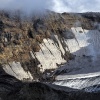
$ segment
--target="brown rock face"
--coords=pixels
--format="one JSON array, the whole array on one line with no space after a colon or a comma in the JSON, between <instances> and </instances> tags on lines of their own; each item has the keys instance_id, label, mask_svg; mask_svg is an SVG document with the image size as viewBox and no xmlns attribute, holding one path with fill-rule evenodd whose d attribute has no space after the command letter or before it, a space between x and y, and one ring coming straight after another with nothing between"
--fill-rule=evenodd
<instances>
[{"instance_id":1,"label":"brown rock face","mask_svg":"<svg viewBox=\"0 0 100 100\"><path fill-rule=\"evenodd\" d=\"M70 52L66 50L66 46L68 48L64 40L71 39L76 39L75 36L71 30L72 27L82 27L82 30L86 29L90 30L95 29L99 26L94 27L93 23L96 22L100 22L100 14L98 13L86 13L82 14L68 13L62 13L62 14L51 12L50 11L43 15L21 16L21 13L18 11L14 12L0 11L0 100L99 100L100 96L100 93L86 93L83 88L83 90L76 90L69 88L62 87L40 83L38 82L32 83L32 79L37 80L41 82L53 82L55 79L56 75L62 74L61 73L58 68L58 72L53 73L55 69L59 67L62 63L62 65L66 62L74 59L75 55L71 54ZM55 68L48 68L45 66L49 63L52 67L54 65L58 66ZM98 85L93 87L99 89L100 86ZM56 58L58 62L62 61L60 64L56 63ZM61 72L65 73L69 70L64 70ZM54 61L54 63L48 62L48 60L53 61ZM40 61L43 61L44 66L42 65ZM53 74L54 76L49 77L50 74ZM82 31L79 31L80 34L82 34ZM22 82L17 79L23 80L23 82ZM52 50L53 48L54 52L52 54ZM38 56L35 54L38 53ZM6 74L9 73L10 75ZM17 77L18 79L14 78ZM82 56L85 57L85 55ZM7 73L4 72L6 71ZM87 87L90 88L92 87Z\"/></svg>"},{"instance_id":2,"label":"brown rock face","mask_svg":"<svg viewBox=\"0 0 100 100\"><path fill-rule=\"evenodd\" d=\"M71 27L81 26L84 29L92 29L93 26L92 26L91 22L94 21L94 20L86 15L85 17L85 14L72 14L66 13L60 14L52 12L48 12L42 16L37 15L33 15L31 18L27 17L21 17L20 12L19 14L16 10L17 13L4 11L0 11L0 63L3 64L7 64L7 63L15 61L15 62L19 62L24 65L23 68L27 65L27 69L34 69L38 72L36 72L37 76L42 72L38 71L40 70L37 66L39 63L38 59L35 56L34 60L30 55L30 51L34 52L32 53L39 52L41 49L40 44L43 43L43 40L44 38L49 39L53 39L51 40L55 41L55 39L51 37L56 34L62 42L63 38L70 39L74 38L74 36L72 32L70 30ZM69 53L65 53L64 56L62 53L62 58L63 56L65 60L72 58L68 56L70 55ZM30 66L31 61L34 62ZM65 38L65 34L67 34L66 36ZM32 74L35 74L32 72L31 70ZM70 32L70 36L69 34ZM62 44L63 46L63 43Z\"/></svg>"},{"instance_id":3,"label":"brown rock face","mask_svg":"<svg viewBox=\"0 0 100 100\"><path fill-rule=\"evenodd\" d=\"M8 51L12 53L13 49L16 49L17 51L16 57L16 61L20 59L17 59L17 58L21 58L21 55L17 54L20 53L22 51L23 53L28 52L33 49L35 48L35 52L38 51L39 51L40 46L39 48L38 44L42 43L44 37L45 38L50 38L52 31L54 34L63 35L64 33L64 31L66 31L72 27L73 25L74 27L75 22L79 20L80 21L82 22L82 26L84 26L83 24L85 23L86 26L86 24L88 25L87 28L91 28L92 27L88 19L83 17L78 17L77 15L73 14L64 13L62 14L58 14L51 12L50 12L45 15L41 17L39 16L35 16L35 18L33 14L33 16L29 21L28 17L27 19L23 18L25 20L21 20L20 15L20 13L14 14L7 13L6 11L0 11L0 20L1 18L0 25L0 39L1 45L0 45L3 51L4 51L3 54L1 54L0 55L4 57L3 55L4 53L5 57L7 56L9 56L4 60L10 60L11 58L9 54L11 53L7 53L7 55L6 55L6 51L3 49L8 49ZM26 49L23 49L24 48Z\"/></svg>"}]
</instances>

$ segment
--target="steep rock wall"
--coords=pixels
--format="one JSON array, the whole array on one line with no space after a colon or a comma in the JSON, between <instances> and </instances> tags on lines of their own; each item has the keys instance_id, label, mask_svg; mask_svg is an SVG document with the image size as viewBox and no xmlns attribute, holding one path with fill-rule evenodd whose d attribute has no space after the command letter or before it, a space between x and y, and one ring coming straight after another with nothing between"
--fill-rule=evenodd
<instances>
[{"instance_id":1,"label":"steep rock wall","mask_svg":"<svg viewBox=\"0 0 100 100\"><path fill-rule=\"evenodd\" d=\"M12 14L2 11L0 11L0 19L1 17L0 26L1 26L0 33L0 63L3 67L3 68L8 74L12 75L21 80L28 80L33 81L31 80L39 79L46 70L48 71L49 70L53 72L56 69L60 66L63 68L61 69L67 69L65 68L60 65L65 65L68 69L69 67L73 69L73 67L78 66L84 67L83 64L85 61L89 64L91 65L95 60L93 59L99 59L97 52L99 53L99 30L95 29L93 20L81 14L72 14L66 13L60 14L52 12L48 12L48 13L41 16L41 17L37 15L30 18L23 18L25 17L20 18L20 15L16 16L17 15L12 13ZM83 63L82 61L84 57L89 60L92 60L92 63L88 63L88 62L85 58ZM66 63L66 62L70 65L68 67ZM60 72L62 71L60 68ZM98 25L97 23L95 26ZM77 62L79 61L80 63Z\"/></svg>"}]
</instances>

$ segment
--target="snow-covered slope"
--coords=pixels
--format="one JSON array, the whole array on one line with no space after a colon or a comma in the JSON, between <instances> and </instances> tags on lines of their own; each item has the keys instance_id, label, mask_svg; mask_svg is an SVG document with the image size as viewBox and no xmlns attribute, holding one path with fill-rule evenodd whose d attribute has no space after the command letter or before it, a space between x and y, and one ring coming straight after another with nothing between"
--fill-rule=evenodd
<instances>
[{"instance_id":1,"label":"snow-covered slope","mask_svg":"<svg viewBox=\"0 0 100 100\"><path fill-rule=\"evenodd\" d=\"M96 85L99 85L100 83L100 73L90 73L88 74L84 74L70 75L65 75L59 76L57 77L57 81L55 82L54 83L58 85L64 86L76 89L81 89Z\"/></svg>"}]
</instances>

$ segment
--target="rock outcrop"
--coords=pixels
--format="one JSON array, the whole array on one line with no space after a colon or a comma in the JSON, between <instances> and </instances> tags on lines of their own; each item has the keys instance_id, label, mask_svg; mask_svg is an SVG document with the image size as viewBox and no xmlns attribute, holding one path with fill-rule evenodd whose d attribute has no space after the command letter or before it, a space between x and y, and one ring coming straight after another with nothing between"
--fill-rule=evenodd
<instances>
[{"instance_id":1,"label":"rock outcrop","mask_svg":"<svg viewBox=\"0 0 100 100\"><path fill-rule=\"evenodd\" d=\"M43 15L21 16L19 11L14 12L0 11L0 94L1 100L58 100L95 100L99 100L100 96L100 88L99 90L100 84L99 82L100 78L100 74L98 71L100 70L99 65L100 67L100 50L99 52L100 44L100 13L82 13L84 14L79 13L75 14L76 13L63 13L61 14L48 11L48 12ZM60 86L53 85L48 83L60 85ZM41 81L35 83L32 81ZM41 83L39 82L46 82L47 83ZM66 87L59 87L64 86Z\"/></svg>"},{"instance_id":2,"label":"rock outcrop","mask_svg":"<svg viewBox=\"0 0 100 100\"><path fill-rule=\"evenodd\" d=\"M17 79L24 80L28 80L30 81L39 79L45 70L53 70L59 67L59 65L63 64L70 60L74 58L73 53L72 55L70 51L67 43L66 42L72 39L76 39L76 42L78 42L76 37L75 36L75 35L71 29L73 27L81 27L83 28L80 32L84 29L91 29L94 27L91 23L92 19L90 19L86 17L84 17L80 14L70 14L66 13L60 14L52 12L48 12L40 17L39 15L33 15L31 18L22 16L22 18L19 12L20 11L13 12L13 13L5 11L0 11L0 58L0 62L3 67L4 70L9 74L16 77Z\"/></svg>"}]
</instances>

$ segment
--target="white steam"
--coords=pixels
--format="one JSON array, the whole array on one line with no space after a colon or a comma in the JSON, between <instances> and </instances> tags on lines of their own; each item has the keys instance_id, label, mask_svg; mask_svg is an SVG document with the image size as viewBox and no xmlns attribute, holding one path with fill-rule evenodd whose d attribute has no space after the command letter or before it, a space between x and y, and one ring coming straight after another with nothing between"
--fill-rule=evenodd
<instances>
[{"instance_id":1,"label":"white steam","mask_svg":"<svg viewBox=\"0 0 100 100\"><path fill-rule=\"evenodd\" d=\"M99 7L100 3L100 0L0 0L0 9L13 9L11 10L16 9L20 9L28 12L37 11L42 11L46 9L47 9L58 12L81 12L94 11L98 11L99 13L100 9L100 5ZM94 6L95 4L95 8Z\"/></svg>"}]
</instances>

